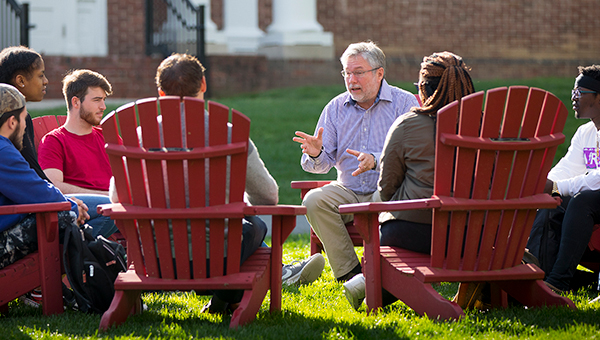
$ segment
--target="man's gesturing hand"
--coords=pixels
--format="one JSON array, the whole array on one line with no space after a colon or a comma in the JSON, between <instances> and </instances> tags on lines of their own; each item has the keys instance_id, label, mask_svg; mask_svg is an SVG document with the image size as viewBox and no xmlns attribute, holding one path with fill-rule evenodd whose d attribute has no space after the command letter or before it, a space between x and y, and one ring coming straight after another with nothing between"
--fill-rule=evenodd
<instances>
[{"instance_id":1,"label":"man's gesturing hand","mask_svg":"<svg viewBox=\"0 0 600 340\"><path fill-rule=\"evenodd\" d=\"M375 167L375 157L371 154L369 154L350 149L345 150L350 154L356 156L359 162L359 166L352 174L353 176L357 176L362 173L371 170Z\"/></svg>"},{"instance_id":2,"label":"man's gesturing hand","mask_svg":"<svg viewBox=\"0 0 600 340\"><path fill-rule=\"evenodd\" d=\"M320 127L315 137L300 131L296 131L295 133L297 137L293 137L293 140L301 144L302 153L307 154L312 157L316 157L320 154L323 142L322 143L323 127Z\"/></svg>"}]
</instances>

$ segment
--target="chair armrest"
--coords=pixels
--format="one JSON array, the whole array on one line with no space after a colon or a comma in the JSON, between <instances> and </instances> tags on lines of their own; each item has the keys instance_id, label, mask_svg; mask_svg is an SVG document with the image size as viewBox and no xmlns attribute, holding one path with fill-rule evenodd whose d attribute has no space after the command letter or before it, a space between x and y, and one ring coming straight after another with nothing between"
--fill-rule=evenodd
<instances>
[{"instance_id":1,"label":"chair armrest","mask_svg":"<svg viewBox=\"0 0 600 340\"><path fill-rule=\"evenodd\" d=\"M206 218L240 218L244 216L244 209L247 207L245 203L240 202L233 204L221 205L199 208L181 208L177 209L173 208L169 209L163 208L151 208L136 206L124 205L120 203L99 205L96 211L104 216L110 216L113 220L124 219L140 219L143 215L143 219L183 219Z\"/></svg>"},{"instance_id":2,"label":"chair armrest","mask_svg":"<svg viewBox=\"0 0 600 340\"><path fill-rule=\"evenodd\" d=\"M14 205L0 206L0 215L16 214L31 213L56 212L61 211L67 211L71 210L71 203L67 201L63 202L40 203L36 204L18 204Z\"/></svg>"},{"instance_id":3,"label":"chair armrest","mask_svg":"<svg viewBox=\"0 0 600 340\"><path fill-rule=\"evenodd\" d=\"M56 213L60 211L71 211L71 203L67 201L63 202L40 203L36 204L20 204L4 206L0 206L0 215L17 214L25 214L34 213L39 214L36 216L38 235L38 248L45 248L46 247L41 245L56 241L58 233L58 218ZM40 237L40 235L44 235L44 237Z\"/></svg>"},{"instance_id":4,"label":"chair armrest","mask_svg":"<svg viewBox=\"0 0 600 340\"><path fill-rule=\"evenodd\" d=\"M306 215L306 207L298 205L258 205L254 206L248 206L244 208L244 215L280 215L284 216L297 215Z\"/></svg>"},{"instance_id":5,"label":"chair armrest","mask_svg":"<svg viewBox=\"0 0 600 340\"><path fill-rule=\"evenodd\" d=\"M297 205L262 205L258 206L248 206L244 208L244 215L272 215L272 221L271 225L272 229L272 244L274 248L282 246L285 241L289 236L295 227L296 225L296 215L306 215L306 207Z\"/></svg>"},{"instance_id":6,"label":"chair armrest","mask_svg":"<svg viewBox=\"0 0 600 340\"><path fill-rule=\"evenodd\" d=\"M309 189L318 188L326 185L332 182L334 180L319 180L315 181L292 181L291 184L291 188L296 189Z\"/></svg>"},{"instance_id":7,"label":"chair armrest","mask_svg":"<svg viewBox=\"0 0 600 340\"><path fill-rule=\"evenodd\" d=\"M429 198L425 199L405 200L400 201L378 202L369 202L353 204L344 204L339 206L340 213L345 214L370 213L377 213L385 211L398 211L405 210L426 209L437 208L441 206L440 199L436 198Z\"/></svg>"},{"instance_id":8,"label":"chair armrest","mask_svg":"<svg viewBox=\"0 0 600 340\"><path fill-rule=\"evenodd\" d=\"M322 180L318 181L292 181L291 184L291 188L294 189L301 189L301 198L303 199L306 194L309 191L313 189L322 187L332 182L332 180Z\"/></svg>"}]
</instances>

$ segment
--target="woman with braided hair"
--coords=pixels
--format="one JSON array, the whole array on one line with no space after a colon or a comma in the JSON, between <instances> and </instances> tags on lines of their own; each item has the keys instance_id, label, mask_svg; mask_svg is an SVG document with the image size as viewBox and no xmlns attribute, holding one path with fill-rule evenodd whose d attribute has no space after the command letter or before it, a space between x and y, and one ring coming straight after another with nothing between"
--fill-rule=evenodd
<instances>
[{"instance_id":1,"label":"woman with braided hair","mask_svg":"<svg viewBox=\"0 0 600 340\"><path fill-rule=\"evenodd\" d=\"M24 46L12 46L4 49L0 52L0 83L10 84L19 90L25 97L27 102L39 102L45 97L48 80L45 75L45 64L40 54L33 50ZM49 181L47 177L41 168L37 160L37 152L33 143L34 137L34 130L31 116L27 113L25 135L23 139L23 148L20 153L41 178Z\"/></svg>"},{"instance_id":2,"label":"woman with braided hair","mask_svg":"<svg viewBox=\"0 0 600 340\"><path fill-rule=\"evenodd\" d=\"M440 52L424 57L421 65L418 88L423 107L413 107L411 111L397 118L388 131L381 158L381 171L378 184L378 188L382 201L391 201L432 197L433 192L435 145L435 133L436 115L439 109L450 103L474 92L473 84L469 74L470 68L466 66L461 57L449 52ZM428 210L414 210L380 214L380 245L404 248L418 252L429 254L431 245L431 229L432 213ZM359 308L365 296L365 278L360 274L344 284L345 295L355 310ZM383 289L383 302L384 306L397 300L394 296Z\"/></svg>"}]
</instances>

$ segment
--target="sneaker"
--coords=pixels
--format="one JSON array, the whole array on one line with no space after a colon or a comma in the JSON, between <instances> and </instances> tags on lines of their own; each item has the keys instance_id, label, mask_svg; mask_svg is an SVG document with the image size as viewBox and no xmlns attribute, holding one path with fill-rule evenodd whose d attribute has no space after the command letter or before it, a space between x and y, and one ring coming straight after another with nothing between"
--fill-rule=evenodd
<instances>
[{"instance_id":1,"label":"sneaker","mask_svg":"<svg viewBox=\"0 0 600 340\"><path fill-rule=\"evenodd\" d=\"M351 305L356 311L361 306L365 298L365 278L362 273L356 275L351 279L343 284L344 290L344 294Z\"/></svg>"},{"instance_id":2,"label":"sneaker","mask_svg":"<svg viewBox=\"0 0 600 340\"><path fill-rule=\"evenodd\" d=\"M19 297L19 301L24 304L32 307L37 308L41 307L41 304L32 299L30 293L28 293Z\"/></svg>"},{"instance_id":3,"label":"sneaker","mask_svg":"<svg viewBox=\"0 0 600 340\"><path fill-rule=\"evenodd\" d=\"M286 285L292 285L297 283L302 284L308 284L314 282L320 275L324 268L325 262L324 258L319 252L311 256L307 259L303 261L293 261L291 264L283 265L282 272L282 283Z\"/></svg>"},{"instance_id":4,"label":"sneaker","mask_svg":"<svg viewBox=\"0 0 600 340\"><path fill-rule=\"evenodd\" d=\"M39 304L43 303L42 302L42 295L41 288L36 288L30 292L30 298Z\"/></svg>"},{"instance_id":5,"label":"sneaker","mask_svg":"<svg viewBox=\"0 0 600 340\"><path fill-rule=\"evenodd\" d=\"M550 288L554 293L559 294L564 293L564 291L556 287L550 283L546 281L543 281L549 289Z\"/></svg>"},{"instance_id":6,"label":"sneaker","mask_svg":"<svg viewBox=\"0 0 600 340\"><path fill-rule=\"evenodd\" d=\"M214 295L213 295L210 301L201 309L200 313L218 314L221 315L225 314L227 310L228 303L220 299Z\"/></svg>"},{"instance_id":7,"label":"sneaker","mask_svg":"<svg viewBox=\"0 0 600 340\"><path fill-rule=\"evenodd\" d=\"M533 264L537 266L539 268L541 267L540 264L539 260L526 248L522 259L522 263L527 264Z\"/></svg>"},{"instance_id":8,"label":"sneaker","mask_svg":"<svg viewBox=\"0 0 600 340\"><path fill-rule=\"evenodd\" d=\"M62 283L63 305L65 310L78 310L78 306L76 300L74 292L63 283Z\"/></svg>"}]
</instances>

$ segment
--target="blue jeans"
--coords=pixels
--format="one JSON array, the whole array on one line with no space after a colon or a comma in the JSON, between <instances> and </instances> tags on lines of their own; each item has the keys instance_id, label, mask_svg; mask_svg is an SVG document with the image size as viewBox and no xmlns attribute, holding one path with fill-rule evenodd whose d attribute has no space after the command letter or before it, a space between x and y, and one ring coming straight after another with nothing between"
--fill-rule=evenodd
<instances>
[{"instance_id":1,"label":"blue jeans","mask_svg":"<svg viewBox=\"0 0 600 340\"><path fill-rule=\"evenodd\" d=\"M574 275L591 237L594 224L600 223L600 190L596 191L583 191L578 193L572 197L563 197L563 201L562 205L565 209L565 211L560 232L560 242L558 252L552 269L546 276L545 280L559 289L568 291L570 282Z\"/></svg>"},{"instance_id":2,"label":"blue jeans","mask_svg":"<svg viewBox=\"0 0 600 340\"><path fill-rule=\"evenodd\" d=\"M70 198L73 197L79 199L88 206L88 213L91 218L85 222L93 228L93 236L95 237L101 235L107 238L119 230L110 218L111 217L103 216L97 213L97 207L98 205L111 203L108 196L93 194L70 194L68 195L64 195Z\"/></svg>"},{"instance_id":3,"label":"blue jeans","mask_svg":"<svg viewBox=\"0 0 600 340\"><path fill-rule=\"evenodd\" d=\"M263 245L263 241L267 232L267 227L264 221L256 216L246 216L242 221L242 234L241 257L240 263L244 263L257 249ZM244 291L242 290L215 290L214 295L218 298L229 303L236 303L241 301ZM207 262L207 268L210 268L208 260Z\"/></svg>"}]
</instances>

